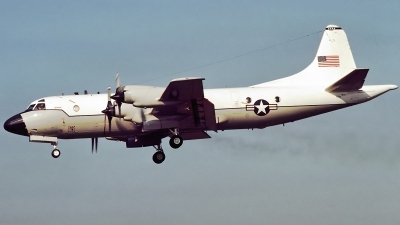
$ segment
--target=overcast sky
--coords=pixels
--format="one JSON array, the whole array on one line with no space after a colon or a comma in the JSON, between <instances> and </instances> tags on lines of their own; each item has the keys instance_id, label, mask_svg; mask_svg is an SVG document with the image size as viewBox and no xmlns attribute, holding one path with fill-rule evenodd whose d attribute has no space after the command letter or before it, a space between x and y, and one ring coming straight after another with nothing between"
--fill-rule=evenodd
<instances>
[{"instance_id":1,"label":"overcast sky","mask_svg":"<svg viewBox=\"0 0 400 225\"><path fill-rule=\"evenodd\" d=\"M319 224L400 224L400 140L399 136L400 90L395 90L364 104L288 124L259 130L242 130L211 133L212 139L186 142L176 151L165 142L166 161L159 166L152 162L153 148L126 149L124 143L100 140L98 154L91 154L90 139L59 141L60 158L52 159L50 144L29 143L27 138L0 130L0 224ZM0 48L1 122L22 111L33 101L42 97L87 90L91 93L106 92L108 86L114 86L115 73L119 72L123 84L137 84L165 86L174 78L189 76L205 78L204 88L248 86L291 75L305 68L314 58L322 33L314 34L330 24L337 24L346 30L357 66L370 69L365 84L400 84L400 53L400 1L314 1L171 1L0 1ZM264 48L265 50L219 63L213 63Z\"/></svg>"}]
</instances>

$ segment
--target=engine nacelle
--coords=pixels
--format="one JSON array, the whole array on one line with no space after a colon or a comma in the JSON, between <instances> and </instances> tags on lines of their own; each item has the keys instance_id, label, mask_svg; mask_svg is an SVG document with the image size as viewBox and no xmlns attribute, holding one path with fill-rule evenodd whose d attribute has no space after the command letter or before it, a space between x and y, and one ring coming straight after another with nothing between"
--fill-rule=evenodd
<instances>
[{"instance_id":1,"label":"engine nacelle","mask_svg":"<svg viewBox=\"0 0 400 225\"><path fill-rule=\"evenodd\" d=\"M147 103L158 102L159 99L163 93L165 89L165 88L150 86L129 85L124 87L124 98L122 102L131 104L138 103Z\"/></svg>"},{"instance_id":2,"label":"engine nacelle","mask_svg":"<svg viewBox=\"0 0 400 225\"><path fill-rule=\"evenodd\" d=\"M118 118L122 118L127 121L132 121L136 123L141 123L145 120L146 114L147 114L153 110L150 108L145 109L136 107L131 104L122 103L120 109L121 109L121 113L119 112L119 108L116 104L114 107L115 107L115 113L113 116Z\"/></svg>"}]
</instances>

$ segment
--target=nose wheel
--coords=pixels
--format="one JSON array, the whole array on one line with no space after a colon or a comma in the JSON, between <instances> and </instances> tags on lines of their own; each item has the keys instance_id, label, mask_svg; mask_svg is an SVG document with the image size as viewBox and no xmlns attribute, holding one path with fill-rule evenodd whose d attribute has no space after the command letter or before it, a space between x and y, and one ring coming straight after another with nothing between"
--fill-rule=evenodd
<instances>
[{"instance_id":1,"label":"nose wheel","mask_svg":"<svg viewBox=\"0 0 400 225\"><path fill-rule=\"evenodd\" d=\"M58 158L59 157L61 153L60 154L60 150L56 149L54 149L51 153L52 157L54 158Z\"/></svg>"},{"instance_id":2,"label":"nose wheel","mask_svg":"<svg viewBox=\"0 0 400 225\"><path fill-rule=\"evenodd\" d=\"M51 153L51 154L53 158L57 158L59 157L61 153L59 149L57 149L57 143L52 143L52 145L54 149Z\"/></svg>"}]
</instances>

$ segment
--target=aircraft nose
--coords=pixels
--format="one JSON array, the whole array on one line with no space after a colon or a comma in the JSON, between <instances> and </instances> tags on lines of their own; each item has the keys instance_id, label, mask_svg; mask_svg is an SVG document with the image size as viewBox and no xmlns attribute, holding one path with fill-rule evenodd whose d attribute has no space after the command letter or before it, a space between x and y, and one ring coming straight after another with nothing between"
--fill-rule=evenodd
<instances>
[{"instance_id":1,"label":"aircraft nose","mask_svg":"<svg viewBox=\"0 0 400 225\"><path fill-rule=\"evenodd\" d=\"M8 119L4 124L4 129L9 132L16 134L22 135L24 136L28 136L28 133L25 124L21 115L19 114L16 115Z\"/></svg>"}]
</instances>

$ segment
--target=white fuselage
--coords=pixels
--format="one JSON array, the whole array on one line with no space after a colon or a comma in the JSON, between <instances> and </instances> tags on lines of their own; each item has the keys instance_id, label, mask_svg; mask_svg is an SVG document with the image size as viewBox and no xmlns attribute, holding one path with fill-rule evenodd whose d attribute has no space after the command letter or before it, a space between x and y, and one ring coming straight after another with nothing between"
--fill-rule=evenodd
<instances>
[{"instance_id":1,"label":"white fuselage","mask_svg":"<svg viewBox=\"0 0 400 225\"><path fill-rule=\"evenodd\" d=\"M252 87L240 88L208 89L204 90L205 98L214 104L217 130L264 128L270 126L287 123L361 103L372 99L394 88L392 85L376 85L372 86L365 86L358 91L329 93L319 88L307 87ZM75 95L50 97L44 98L46 105L46 109L26 112L21 114L29 135L55 137L63 139L80 138L106 137L133 136L143 134L142 125L125 118L112 118L111 129L109 130L108 118L101 112L107 104L107 94L91 94L89 95ZM264 108L257 114L258 109L254 105L260 99L269 102L269 108ZM137 108L131 104L123 104L122 108ZM150 113L153 109L147 108L143 112Z\"/></svg>"}]
</instances>

